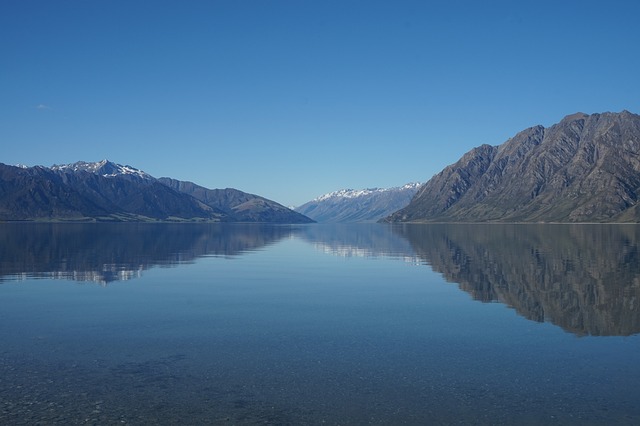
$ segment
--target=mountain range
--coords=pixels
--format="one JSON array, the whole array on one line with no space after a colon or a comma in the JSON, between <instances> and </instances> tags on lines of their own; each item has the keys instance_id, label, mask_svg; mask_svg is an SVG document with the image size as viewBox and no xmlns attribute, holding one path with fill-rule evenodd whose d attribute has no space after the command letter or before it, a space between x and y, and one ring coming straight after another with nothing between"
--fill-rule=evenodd
<instances>
[{"instance_id":1,"label":"mountain range","mask_svg":"<svg viewBox=\"0 0 640 426\"><path fill-rule=\"evenodd\" d=\"M618 113L587 114L576 113L547 128L539 125L523 130L502 144L494 146L486 144L474 148L422 185L415 183L387 189L340 190L323 195L293 210L268 199L234 189L209 189L192 183L169 178L156 178L138 169L104 160L96 163L83 162L47 167L10 166L0 163L0 220L83 221L191 221L300 223L319 222L538 222L640 222L640 116L626 111Z\"/></svg>"},{"instance_id":2,"label":"mountain range","mask_svg":"<svg viewBox=\"0 0 640 426\"><path fill-rule=\"evenodd\" d=\"M536 126L525 130L498 146L482 145L464 154L460 160L445 168L426 183L407 206L385 218L386 222L640 222L640 208L637 203L640 196L640 116L624 111L620 113L585 114L581 113L570 115L551 127Z\"/></svg>"},{"instance_id":3,"label":"mountain range","mask_svg":"<svg viewBox=\"0 0 640 426\"><path fill-rule=\"evenodd\" d=\"M356 190L350 189L344 189L325 194L296 208L295 211L305 215L318 222L375 222L406 206L418 190L421 185L420 183L410 183L400 187L388 188L376 188Z\"/></svg>"},{"instance_id":4,"label":"mountain range","mask_svg":"<svg viewBox=\"0 0 640 426\"><path fill-rule=\"evenodd\" d=\"M157 179L138 169L104 160L96 163L83 162L49 167L37 166L33 167L0 165L0 220L11 221L22 220L109 221L195 221L240 222L308 223L314 221L268 199L233 189L212 190L187 182L183 182L168 178Z\"/></svg>"}]
</instances>

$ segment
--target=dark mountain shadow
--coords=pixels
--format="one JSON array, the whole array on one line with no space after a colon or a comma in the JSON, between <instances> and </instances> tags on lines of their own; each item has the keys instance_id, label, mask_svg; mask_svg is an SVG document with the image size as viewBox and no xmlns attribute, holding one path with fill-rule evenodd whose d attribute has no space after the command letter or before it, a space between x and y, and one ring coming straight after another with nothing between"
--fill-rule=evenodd
<instances>
[{"instance_id":1,"label":"dark mountain shadow","mask_svg":"<svg viewBox=\"0 0 640 426\"><path fill-rule=\"evenodd\" d=\"M201 256L234 256L269 245L291 234L293 228L282 225L254 224L156 224L142 223L88 224L21 223L17 224L0 224L0 281L25 277L57 278L106 283L140 276L143 271L155 266L168 266L192 262Z\"/></svg>"},{"instance_id":2,"label":"dark mountain shadow","mask_svg":"<svg viewBox=\"0 0 640 426\"><path fill-rule=\"evenodd\" d=\"M456 283L476 300L487 302L497 301L512 307L525 318L539 322L548 321L576 335L610 336L615 335L625 336L640 333L640 225L480 225L444 224L418 225L406 224L392 227L396 233L406 238L414 248L417 254L437 272L442 273L446 280Z\"/></svg>"}]
</instances>

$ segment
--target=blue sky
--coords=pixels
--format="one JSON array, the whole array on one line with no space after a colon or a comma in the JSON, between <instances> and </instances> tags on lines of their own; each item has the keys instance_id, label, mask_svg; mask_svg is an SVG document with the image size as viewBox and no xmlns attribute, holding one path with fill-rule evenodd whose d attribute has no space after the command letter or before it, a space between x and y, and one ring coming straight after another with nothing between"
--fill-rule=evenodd
<instances>
[{"instance_id":1,"label":"blue sky","mask_svg":"<svg viewBox=\"0 0 640 426\"><path fill-rule=\"evenodd\" d=\"M268 1L3 0L0 5L0 162L8 164L45 165L105 159L135 166L155 176L168 176L213 188L232 187L267 197L286 205L299 205L323 193L343 188L390 187L413 181L425 181L474 147L484 143L498 145L522 129L539 124L550 126L573 112L640 111L640 2L634 1L306 1Z\"/></svg>"}]
</instances>

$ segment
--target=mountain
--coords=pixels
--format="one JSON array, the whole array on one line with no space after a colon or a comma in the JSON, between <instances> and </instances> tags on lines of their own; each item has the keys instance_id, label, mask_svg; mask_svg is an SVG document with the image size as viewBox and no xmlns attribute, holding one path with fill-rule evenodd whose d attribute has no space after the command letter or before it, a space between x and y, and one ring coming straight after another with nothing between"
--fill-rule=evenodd
<instances>
[{"instance_id":1,"label":"mountain","mask_svg":"<svg viewBox=\"0 0 640 426\"><path fill-rule=\"evenodd\" d=\"M208 189L190 182L176 180L169 178L160 178L159 181L169 187L181 193L188 194L213 209L221 211L238 222L266 222L289 223L310 223L314 221L310 218L265 198L230 188L222 189Z\"/></svg>"},{"instance_id":2,"label":"mountain","mask_svg":"<svg viewBox=\"0 0 640 426\"><path fill-rule=\"evenodd\" d=\"M133 179L153 180L153 177L146 173L133 167L127 165L125 166L111 162L107 160L103 160L101 161L92 163L81 161L75 163L63 165L54 165L50 168L55 171L66 173L71 173L86 172L99 175L106 177L125 177Z\"/></svg>"},{"instance_id":3,"label":"mountain","mask_svg":"<svg viewBox=\"0 0 640 426\"><path fill-rule=\"evenodd\" d=\"M640 116L624 111L620 113L585 114L579 113L568 116L558 123L548 128L537 126L524 130L499 146L482 145L469 151L457 162L447 167L428 181L419 191L409 205L384 219L388 222L580 222L640 222L640 211L637 202L640 195Z\"/></svg>"},{"instance_id":4,"label":"mountain","mask_svg":"<svg viewBox=\"0 0 640 426\"><path fill-rule=\"evenodd\" d=\"M17 167L0 164L0 220L25 220L124 221L222 221L226 222L251 221L250 215L236 216L225 210L204 203L191 195L174 189L148 174L130 166L124 166L105 160L97 163L78 162L66 165L55 165L50 168L40 166L30 167L21 166ZM283 217L271 216L273 222L280 222Z\"/></svg>"},{"instance_id":5,"label":"mountain","mask_svg":"<svg viewBox=\"0 0 640 426\"><path fill-rule=\"evenodd\" d=\"M410 183L403 186L385 189L379 188L357 190L349 189L338 190L321 196L296 208L294 210L319 222L373 222L385 217L390 214L407 205L420 187L421 183Z\"/></svg>"},{"instance_id":6,"label":"mountain","mask_svg":"<svg viewBox=\"0 0 640 426\"><path fill-rule=\"evenodd\" d=\"M105 161L88 166L73 165L48 168L39 166L27 168L23 167L14 167L0 164L0 220L95 220L114 221L163 220L179 219L186 220L225 220L224 214L209 207L186 195L174 191L152 178L132 173L118 173L113 169L119 166ZM102 170L108 170L107 174L98 174Z\"/></svg>"}]
</instances>

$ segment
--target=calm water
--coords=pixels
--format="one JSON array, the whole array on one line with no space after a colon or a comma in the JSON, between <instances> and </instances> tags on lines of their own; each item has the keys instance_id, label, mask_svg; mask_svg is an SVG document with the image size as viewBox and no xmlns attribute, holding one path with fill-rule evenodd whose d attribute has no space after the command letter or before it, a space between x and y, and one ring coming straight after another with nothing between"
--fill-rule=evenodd
<instances>
[{"instance_id":1,"label":"calm water","mask_svg":"<svg viewBox=\"0 0 640 426\"><path fill-rule=\"evenodd\" d=\"M470 424L640 424L640 225L410 225L297 226L154 224L0 224L0 424Z\"/></svg>"}]
</instances>

